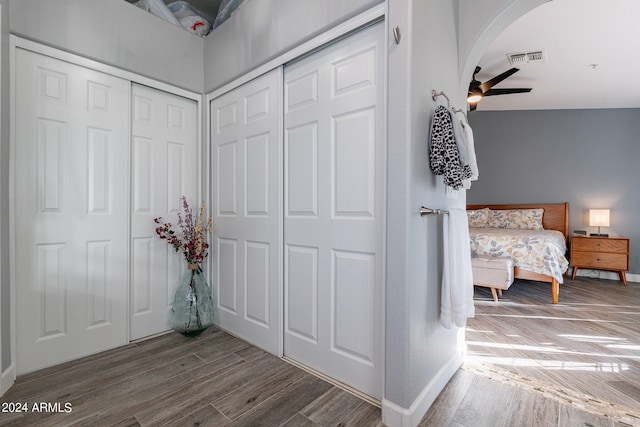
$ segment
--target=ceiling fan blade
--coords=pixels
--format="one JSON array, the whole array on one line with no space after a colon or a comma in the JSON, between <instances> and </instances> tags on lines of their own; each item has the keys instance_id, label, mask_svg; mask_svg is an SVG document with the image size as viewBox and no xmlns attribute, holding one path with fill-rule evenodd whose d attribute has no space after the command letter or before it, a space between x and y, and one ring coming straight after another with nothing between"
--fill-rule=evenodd
<instances>
[{"instance_id":1,"label":"ceiling fan blade","mask_svg":"<svg viewBox=\"0 0 640 427\"><path fill-rule=\"evenodd\" d=\"M507 78L520 70L517 68L512 68L504 72L481 84L480 87L483 92L486 92L494 86Z\"/></svg>"},{"instance_id":2,"label":"ceiling fan blade","mask_svg":"<svg viewBox=\"0 0 640 427\"><path fill-rule=\"evenodd\" d=\"M483 97L489 96L500 95L510 94L523 93L527 93L531 92L532 88L499 88L495 89L490 89L487 91L483 93Z\"/></svg>"}]
</instances>

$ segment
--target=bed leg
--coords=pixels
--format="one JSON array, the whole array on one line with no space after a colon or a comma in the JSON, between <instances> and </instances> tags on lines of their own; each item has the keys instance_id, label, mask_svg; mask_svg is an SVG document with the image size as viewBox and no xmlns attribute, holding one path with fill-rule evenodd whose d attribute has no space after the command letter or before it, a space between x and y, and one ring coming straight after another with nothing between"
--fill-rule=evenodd
<instances>
[{"instance_id":1,"label":"bed leg","mask_svg":"<svg viewBox=\"0 0 640 427\"><path fill-rule=\"evenodd\" d=\"M558 304L559 290L559 284L558 280L554 278L551 283L552 287L552 303L554 304Z\"/></svg>"}]
</instances>

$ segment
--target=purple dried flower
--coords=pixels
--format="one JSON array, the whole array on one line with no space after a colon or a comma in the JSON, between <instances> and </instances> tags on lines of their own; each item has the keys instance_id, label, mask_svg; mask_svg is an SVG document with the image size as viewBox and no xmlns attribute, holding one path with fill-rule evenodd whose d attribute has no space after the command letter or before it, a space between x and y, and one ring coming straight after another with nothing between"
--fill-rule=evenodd
<instances>
[{"instance_id":1,"label":"purple dried flower","mask_svg":"<svg viewBox=\"0 0 640 427\"><path fill-rule=\"evenodd\" d=\"M174 247L175 251L183 253L188 263L202 263L207 256L209 245L206 239L206 232L213 232L212 218L205 218L205 206L203 202L198 210L198 215L194 218L193 212L187 201L186 197L182 195L183 212L178 212L177 216L178 220L177 224L181 232L181 237L176 236L171 223L165 223L162 217L155 218L154 222L161 225L155 229L156 233L162 239L167 239L168 244Z\"/></svg>"}]
</instances>

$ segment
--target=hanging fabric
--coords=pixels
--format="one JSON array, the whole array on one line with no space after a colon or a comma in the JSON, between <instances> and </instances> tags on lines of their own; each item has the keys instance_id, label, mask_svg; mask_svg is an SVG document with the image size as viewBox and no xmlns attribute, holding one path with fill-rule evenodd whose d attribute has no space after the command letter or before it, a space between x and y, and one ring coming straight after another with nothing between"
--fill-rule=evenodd
<instances>
[{"instance_id":1,"label":"hanging fabric","mask_svg":"<svg viewBox=\"0 0 640 427\"><path fill-rule=\"evenodd\" d=\"M479 173L476 156L475 149L474 137L472 128L467 122L461 121L465 143L467 148L468 158L468 163L470 167L471 171L471 175L470 180L475 181L479 178Z\"/></svg>"},{"instance_id":2,"label":"hanging fabric","mask_svg":"<svg viewBox=\"0 0 640 427\"><path fill-rule=\"evenodd\" d=\"M437 106L435 110L431 125L430 134L430 166L432 171L437 175L442 175L446 185L456 190L462 188L464 179L469 179L471 176L471 168L467 165L462 165L460 155L454 132L452 118L450 110L443 106Z\"/></svg>"},{"instance_id":3,"label":"hanging fabric","mask_svg":"<svg viewBox=\"0 0 640 427\"><path fill-rule=\"evenodd\" d=\"M468 220L465 209L449 209L449 215L443 215L443 267L441 297L441 306L440 321L443 327L449 329L454 325L461 328L466 326L466 318L472 318L475 314L473 299L473 279L471 265L471 252L469 242Z\"/></svg>"}]
</instances>

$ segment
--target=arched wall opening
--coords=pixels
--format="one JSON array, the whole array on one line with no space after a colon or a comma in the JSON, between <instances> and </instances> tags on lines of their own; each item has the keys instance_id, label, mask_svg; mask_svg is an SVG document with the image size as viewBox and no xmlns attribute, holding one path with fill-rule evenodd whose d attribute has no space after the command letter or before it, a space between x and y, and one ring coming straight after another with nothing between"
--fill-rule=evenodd
<instances>
[{"instance_id":1,"label":"arched wall opening","mask_svg":"<svg viewBox=\"0 0 640 427\"><path fill-rule=\"evenodd\" d=\"M486 50L498 35L519 18L534 9L551 0L491 0L492 5L487 1L479 2L472 0L459 0L459 47L458 51L460 92L466 94L474 69Z\"/></svg>"}]
</instances>

